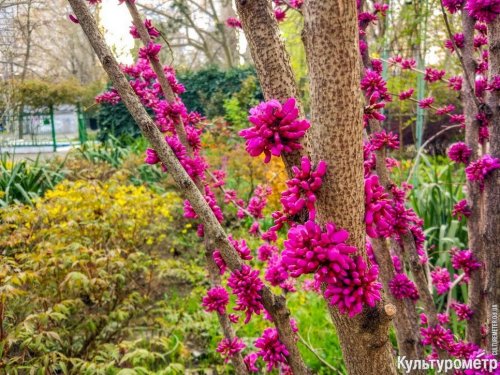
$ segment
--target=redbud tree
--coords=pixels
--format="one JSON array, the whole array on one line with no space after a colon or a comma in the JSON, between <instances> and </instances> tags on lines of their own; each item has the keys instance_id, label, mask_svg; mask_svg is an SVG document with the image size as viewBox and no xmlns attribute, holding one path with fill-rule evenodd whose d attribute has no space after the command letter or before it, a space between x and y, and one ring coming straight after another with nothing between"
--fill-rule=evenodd
<instances>
[{"instance_id":1,"label":"redbud tree","mask_svg":"<svg viewBox=\"0 0 500 375\"><path fill-rule=\"evenodd\" d=\"M134 0L120 0L133 17L130 33L142 43L135 64L128 66L118 64L103 40L89 7L101 1L68 0L74 12L70 20L81 25L114 87L96 98L98 102L124 103L152 147L146 151L145 163L158 164L173 177L185 199L185 216L197 223L197 233L204 242L207 266L212 286L200 303L208 313L217 314L224 337L216 350L240 374L278 369L282 373L305 374L309 372L298 350L297 325L286 305L286 295L300 288L323 295L340 342L349 374L397 374L393 353L412 359L492 359L491 340L492 306L498 302L500 188L498 182L500 174L500 0L443 0L441 6L449 37L444 43L463 69L456 77L430 66L421 71L412 57L395 55L384 61L371 57L366 30L387 14L388 5L377 2L326 0L236 0L239 17L226 20L227 27L241 28L246 36L266 101L249 110L248 127L240 132L249 155L267 163L273 158L282 158L289 178L281 195L282 209L272 214L272 227L264 228L263 219L270 188L259 186L247 202L225 187L225 171L212 169L204 157L200 139L202 117L186 108L179 96L185 87L177 81L173 67L161 65L159 33L151 20L141 18ZM448 158L465 168L467 199L458 203L450 214L467 221L469 240L467 248L451 250L450 256L453 273L429 263L422 220L405 202L412 185L393 183L390 173L399 163L389 155L400 146L397 134L385 129L383 108L392 100L413 101L415 105L449 119L449 128L461 128L465 138L449 147ZM277 26L290 12L299 12L304 19L303 39L308 65L310 88L310 113L303 113L289 59ZM439 103L431 96L416 101L412 86L395 93L390 92L381 74L384 64L403 75L408 70L422 74L429 85L444 85L461 94L462 110L447 103ZM256 258L244 239L235 238L225 230L224 206L236 206L239 218L252 218L250 233L261 239ZM247 323L253 319L265 319L269 325L250 346L238 338L233 327L239 322ZM450 329L449 314L454 314L468 323L465 338ZM468 294L466 302L451 301L450 290L468 283ZM446 307L441 312L433 299L433 293L448 295ZM387 334L392 323L396 331L397 349L392 347ZM450 30L450 18L461 18L462 30ZM230 294L236 297L235 307L229 308ZM281 247L276 244L279 234L286 238ZM465 373L489 373L484 368Z\"/></svg>"}]
</instances>

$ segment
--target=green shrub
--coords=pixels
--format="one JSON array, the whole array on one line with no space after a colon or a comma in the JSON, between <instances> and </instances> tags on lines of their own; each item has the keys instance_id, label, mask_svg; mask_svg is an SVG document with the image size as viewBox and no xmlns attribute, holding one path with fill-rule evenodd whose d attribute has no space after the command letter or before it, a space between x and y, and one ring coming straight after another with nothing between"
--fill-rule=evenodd
<instances>
[{"instance_id":1,"label":"green shrub","mask_svg":"<svg viewBox=\"0 0 500 375\"><path fill-rule=\"evenodd\" d=\"M201 113L209 118L225 115L224 101L230 99L233 94L240 92L244 83L250 77L257 77L253 67L244 67L225 70L214 66L198 71L178 72L178 79L183 83L190 82L186 86L187 90L181 97L189 111L196 111ZM259 85L255 84L253 87L253 92L249 94L255 99L260 100L264 99Z\"/></svg>"}]
</instances>

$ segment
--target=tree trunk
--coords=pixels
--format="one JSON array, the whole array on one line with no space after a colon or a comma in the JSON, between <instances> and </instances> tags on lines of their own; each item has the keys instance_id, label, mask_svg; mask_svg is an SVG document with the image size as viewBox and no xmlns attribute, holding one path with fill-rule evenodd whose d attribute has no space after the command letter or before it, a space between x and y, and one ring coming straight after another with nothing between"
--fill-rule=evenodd
<instances>
[{"instance_id":1,"label":"tree trunk","mask_svg":"<svg viewBox=\"0 0 500 375\"><path fill-rule=\"evenodd\" d=\"M475 22L463 9L462 16L463 35L465 39L462 54L465 69L464 74L464 82L462 91L465 120L465 141L472 150L471 161L478 159L478 146L479 134L478 123L475 117L477 113L477 107L475 103L474 90L475 75L476 63L473 57L474 51L473 39ZM467 341L475 343L479 345L481 341L481 333L480 331L482 319L483 293L483 268L474 271L471 275L469 286L469 304L474 312L472 319L468 321L467 330ZM469 248L482 264L484 260L479 233L479 226L481 219L481 194L477 183L468 181L467 184L467 198L468 204L471 210L471 214L467 223L468 228Z\"/></svg>"},{"instance_id":2,"label":"tree trunk","mask_svg":"<svg viewBox=\"0 0 500 375\"><path fill-rule=\"evenodd\" d=\"M312 126L310 132L311 156L314 161L325 160L329 167L317 200L317 220L321 224L331 221L340 227L347 229L350 234L349 243L357 248L366 259L365 242L364 206L363 141L362 103L360 85L360 57L358 47L358 30L356 4L354 1L333 0L306 0L303 5L304 15L304 39L310 77L311 107L311 116ZM344 356L346 366L350 374L396 374L390 341L388 337L389 320L380 303L376 308L365 308L362 313L353 318L340 314L336 308L329 308L330 314L335 324Z\"/></svg>"},{"instance_id":3,"label":"tree trunk","mask_svg":"<svg viewBox=\"0 0 500 375\"><path fill-rule=\"evenodd\" d=\"M275 99L282 101L291 97L299 98L298 90L294 75L290 63L290 59L280 35L278 25L271 7L271 2L266 0L236 0L237 9L256 69L261 87L266 100ZM286 154L283 158L289 176L292 176L291 169L293 165L300 165L301 152L297 152Z\"/></svg>"},{"instance_id":4,"label":"tree trunk","mask_svg":"<svg viewBox=\"0 0 500 375\"><path fill-rule=\"evenodd\" d=\"M497 305L497 310L500 299L500 204L500 170L496 169L486 180L484 193L485 211L484 227L481 230L485 265L486 299L486 311L487 321L491 330L493 305ZM492 113L490 120L490 153L493 157L500 158L500 92L493 90L489 94L488 103ZM488 26L489 48L489 82L492 82L493 77L500 75L500 16L497 16L495 21ZM489 332L487 340L488 344L488 350L492 350L492 332Z\"/></svg>"}]
</instances>

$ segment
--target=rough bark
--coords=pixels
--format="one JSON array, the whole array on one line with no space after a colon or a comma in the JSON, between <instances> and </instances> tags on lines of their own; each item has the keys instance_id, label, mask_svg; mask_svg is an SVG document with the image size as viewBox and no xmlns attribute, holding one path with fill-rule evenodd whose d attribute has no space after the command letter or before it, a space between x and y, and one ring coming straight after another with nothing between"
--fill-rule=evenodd
<instances>
[{"instance_id":1,"label":"rough bark","mask_svg":"<svg viewBox=\"0 0 500 375\"><path fill-rule=\"evenodd\" d=\"M96 23L83 0L68 0L84 31L109 78L130 113L146 138L151 144L157 153L160 160L166 167L185 198L189 200L193 208L205 226L205 235L210 237L213 242L213 247L219 249L228 267L232 270L240 269L242 262L238 254L229 241L225 232L199 190L182 166L172 150L164 140L163 136L138 99L110 50L105 43ZM279 333L280 339L287 348L289 352L288 362L294 374L307 374L307 370L301 358L289 319L290 315L283 297L274 295L269 288L265 287L261 290L263 305L270 314Z\"/></svg>"},{"instance_id":2,"label":"rough bark","mask_svg":"<svg viewBox=\"0 0 500 375\"><path fill-rule=\"evenodd\" d=\"M465 119L465 141L472 150L471 161L478 159L478 124L475 118L477 111L475 100L473 83L475 80L475 75L476 63L473 56L474 52L473 38L475 21L464 11L462 11L462 24L465 41L462 50L462 56L464 64L464 81L462 95ZM475 343L479 345L481 341L481 331L483 296L483 268L473 272L470 279L468 293L468 303L474 312L472 319L468 321L467 330L467 341ZM484 260L479 233L479 226L481 219L481 195L478 184L473 182L467 181L467 201L471 210L471 214L467 221L469 242L469 248L483 264Z\"/></svg>"},{"instance_id":3,"label":"rough bark","mask_svg":"<svg viewBox=\"0 0 500 375\"><path fill-rule=\"evenodd\" d=\"M329 0L306 0L303 5L304 19L304 38L310 77L311 107L311 120L313 125L310 130L311 156L314 161L325 160L328 164L329 168L317 200L317 221L321 224L331 221L350 232L350 244L356 246L366 258L365 245L364 200L362 103L360 85L360 58L358 50L358 31L356 5L355 1ZM330 314L335 324L341 345L347 370L351 374L396 374L388 332L390 319L380 304L374 308L365 308L363 312L354 318L340 314L336 308L329 308Z\"/></svg>"},{"instance_id":4,"label":"rough bark","mask_svg":"<svg viewBox=\"0 0 500 375\"><path fill-rule=\"evenodd\" d=\"M392 262L392 260L387 240L381 239L373 239L372 244L375 257L380 270L380 279L383 285L387 300L396 307L396 313L393 320L398 346L398 352L400 356L405 356L409 359L420 359L424 358L424 354L423 347L420 340L419 319L416 309L415 302L406 298L402 300L396 299L390 292L388 287L389 283L396 275ZM421 371L420 374L425 374L425 371Z\"/></svg>"},{"instance_id":5,"label":"rough bark","mask_svg":"<svg viewBox=\"0 0 500 375\"><path fill-rule=\"evenodd\" d=\"M482 242L484 247L485 264L486 300L486 311L487 321L491 329L493 305L498 305L500 301L500 183L500 170L496 170L486 179L484 192L485 210L485 216L484 225L481 229ZM493 157L500 158L500 91L491 91L488 98L488 104L492 114L490 120L490 153ZM494 76L500 76L500 18L498 15L496 20L488 26L489 48L489 81L491 82ZM491 351L491 341L492 335L490 331L487 337L488 347Z\"/></svg>"},{"instance_id":6,"label":"rough bark","mask_svg":"<svg viewBox=\"0 0 500 375\"><path fill-rule=\"evenodd\" d=\"M259 80L264 96L266 100L275 99L282 101L291 97L299 98L297 84L290 63L290 59L280 35L278 25L271 7L271 2L267 0L236 0L237 9L256 69ZM297 151L286 155L283 158L289 177L291 174L291 167L295 165L300 165L301 152Z\"/></svg>"}]
</instances>

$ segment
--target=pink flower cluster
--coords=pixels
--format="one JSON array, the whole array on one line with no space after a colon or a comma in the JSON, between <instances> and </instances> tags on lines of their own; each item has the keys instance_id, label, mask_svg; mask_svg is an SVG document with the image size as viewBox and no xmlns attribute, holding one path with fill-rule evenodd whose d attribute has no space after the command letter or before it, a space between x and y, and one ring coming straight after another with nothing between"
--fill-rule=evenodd
<instances>
[{"instance_id":1,"label":"pink flower cluster","mask_svg":"<svg viewBox=\"0 0 500 375\"><path fill-rule=\"evenodd\" d=\"M454 342L454 338L453 334L450 330L446 329L440 325L436 325L435 327L421 328L422 342L425 345L431 345L432 347L444 350L450 350Z\"/></svg>"},{"instance_id":2,"label":"pink flower cluster","mask_svg":"<svg viewBox=\"0 0 500 375\"><path fill-rule=\"evenodd\" d=\"M253 269L247 265L242 265L240 269L232 272L228 280L228 285L232 290L233 294L237 296L236 306L234 309L238 311L244 311L246 315L245 323L249 322L253 313L259 315L264 308L262 304L262 299L259 292L264 286L259 276L259 271Z\"/></svg>"},{"instance_id":3,"label":"pink flower cluster","mask_svg":"<svg viewBox=\"0 0 500 375\"><path fill-rule=\"evenodd\" d=\"M311 161L306 157L301 158L301 167L296 166L292 167L292 172L294 177L286 182L287 188L282 194L280 200L283 206L284 213L289 216L295 215L305 208L309 211L309 219L315 220L315 211L316 193L322 185L322 179L326 173L327 166L324 161L319 161L315 170L312 169Z\"/></svg>"},{"instance_id":4,"label":"pink flower cluster","mask_svg":"<svg viewBox=\"0 0 500 375\"><path fill-rule=\"evenodd\" d=\"M371 134L370 138L370 142L372 146L373 150L379 150L384 147L392 149L399 149L399 143L398 134L391 132L387 132L385 129L380 132Z\"/></svg>"},{"instance_id":5,"label":"pink flower cluster","mask_svg":"<svg viewBox=\"0 0 500 375\"><path fill-rule=\"evenodd\" d=\"M447 293L450 288L451 284L450 279L450 275L447 269L445 268L440 267L436 267L431 273L431 277L433 285L435 286L438 293L439 294L443 294Z\"/></svg>"},{"instance_id":6,"label":"pink flower cluster","mask_svg":"<svg viewBox=\"0 0 500 375\"><path fill-rule=\"evenodd\" d=\"M290 355L284 344L279 340L279 336L278 331L274 328L266 328L261 336L255 342L255 347L259 349L259 350L256 354L263 359L266 363L267 371L271 372L274 368L278 368L282 364L286 364L286 357Z\"/></svg>"},{"instance_id":7,"label":"pink flower cluster","mask_svg":"<svg viewBox=\"0 0 500 375\"><path fill-rule=\"evenodd\" d=\"M450 304L450 306L455 312L457 316L458 320L470 320L474 314L471 308L467 304L457 303L459 302L454 302Z\"/></svg>"},{"instance_id":8,"label":"pink flower cluster","mask_svg":"<svg viewBox=\"0 0 500 375\"><path fill-rule=\"evenodd\" d=\"M223 287L218 286L213 288L208 291L206 296L202 300L202 305L205 309L205 311L210 312L216 311L218 313L222 315L226 313L226 307L229 301L229 296L227 292Z\"/></svg>"},{"instance_id":9,"label":"pink flower cluster","mask_svg":"<svg viewBox=\"0 0 500 375\"><path fill-rule=\"evenodd\" d=\"M442 2L444 7L451 13L455 13L460 10L464 2L464 0L443 0Z\"/></svg>"},{"instance_id":10,"label":"pink flower cluster","mask_svg":"<svg viewBox=\"0 0 500 375\"><path fill-rule=\"evenodd\" d=\"M241 30L242 26L241 21L237 18L233 17L229 17L231 18L226 19L226 25L231 28L240 28Z\"/></svg>"},{"instance_id":11,"label":"pink flower cluster","mask_svg":"<svg viewBox=\"0 0 500 375\"><path fill-rule=\"evenodd\" d=\"M497 158L495 158L488 154L484 154L480 159L470 163L468 167L465 170L468 181L478 181L482 189L484 186L484 181L487 176L493 171L500 168L500 160Z\"/></svg>"},{"instance_id":12,"label":"pink flower cluster","mask_svg":"<svg viewBox=\"0 0 500 375\"><path fill-rule=\"evenodd\" d=\"M296 225L289 229L287 240L283 243L285 248L282 254L282 262L292 277L298 277L304 274L313 273L318 280L327 284L325 295L329 300L331 304L337 306L341 312L353 316L361 312L364 304L373 307L380 298L381 283L377 283L378 267L374 266L369 268L361 257L350 257L357 249L345 243L349 236L348 232L342 229L337 230L334 224L330 223L325 225L325 232L319 225L312 221L308 221L303 225Z\"/></svg>"},{"instance_id":13,"label":"pink flower cluster","mask_svg":"<svg viewBox=\"0 0 500 375\"><path fill-rule=\"evenodd\" d=\"M365 179L365 222L367 234L372 238L387 237L392 233L394 220L391 202L387 193L385 193L385 189L380 185L378 175L371 175Z\"/></svg>"},{"instance_id":14,"label":"pink flower cluster","mask_svg":"<svg viewBox=\"0 0 500 375\"><path fill-rule=\"evenodd\" d=\"M273 193L270 187L266 185L258 185L254 191L253 196L250 198L247 209L252 215L255 219L259 219L263 218L263 210L267 204L267 198Z\"/></svg>"},{"instance_id":15,"label":"pink flower cluster","mask_svg":"<svg viewBox=\"0 0 500 375\"><path fill-rule=\"evenodd\" d=\"M251 252L245 240L241 239L240 241L236 240L230 235L229 234L228 239L228 240L238 253L241 259L244 260L252 260L253 258L251 254Z\"/></svg>"},{"instance_id":16,"label":"pink flower cluster","mask_svg":"<svg viewBox=\"0 0 500 375\"><path fill-rule=\"evenodd\" d=\"M151 20L147 19L144 21L144 25L146 28L150 37L154 39L160 36L160 32L153 25ZM130 26L130 33L134 39L140 39L140 35L135 25Z\"/></svg>"},{"instance_id":17,"label":"pink flower cluster","mask_svg":"<svg viewBox=\"0 0 500 375\"><path fill-rule=\"evenodd\" d=\"M310 126L308 120L298 120L299 112L294 98L290 98L282 104L276 100L261 103L250 110L250 115L248 119L253 126L239 132L239 135L246 139L246 148L249 154L254 157L258 156L264 153L265 156L264 163L268 163L272 155L279 156L283 153L288 153L303 148L299 142Z\"/></svg>"},{"instance_id":18,"label":"pink flower cluster","mask_svg":"<svg viewBox=\"0 0 500 375\"><path fill-rule=\"evenodd\" d=\"M328 283L324 294L329 300L332 305L337 306L340 312L349 315L349 317L353 317L361 312L364 306L374 307L381 298L380 292L382 288L381 284L378 280L378 266L374 266L368 267L362 257L358 256L351 260L346 276L342 277L337 277Z\"/></svg>"},{"instance_id":19,"label":"pink flower cluster","mask_svg":"<svg viewBox=\"0 0 500 375\"><path fill-rule=\"evenodd\" d=\"M152 43L154 42L149 42L148 45L139 49L139 57L143 59L148 59L152 61L159 61L159 59L158 55L161 49L162 48L160 44Z\"/></svg>"},{"instance_id":20,"label":"pink flower cluster","mask_svg":"<svg viewBox=\"0 0 500 375\"><path fill-rule=\"evenodd\" d=\"M461 221L463 217L468 217L471 215L471 211L465 199L462 200L455 204L452 212L452 216L457 217L459 221Z\"/></svg>"},{"instance_id":21,"label":"pink flower cluster","mask_svg":"<svg viewBox=\"0 0 500 375\"><path fill-rule=\"evenodd\" d=\"M500 13L500 1L496 0L467 0L466 4L464 8L468 13L472 17L484 22L489 23L493 22Z\"/></svg>"},{"instance_id":22,"label":"pink flower cluster","mask_svg":"<svg viewBox=\"0 0 500 375\"><path fill-rule=\"evenodd\" d=\"M349 233L343 229L337 230L333 223L326 224L324 232L316 222L310 220L303 225L298 224L289 229L287 240L284 243L284 250L282 253L282 261L292 277L298 277L304 274L320 272L323 276L331 273L332 279L348 267L350 259L349 254L356 253L356 248L349 246L344 242L349 238Z\"/></svg>"},{"instance_id":23,"label":"pink flower cluster","mask_svg":"<svg viewBox=\"0 0 500 375\"><path fill-rule=\"evenodd\" d=\"M453 161L457 163L461 163L468 164L472 151L464 142L457 142L450 146L449 150L448 151L448 157Z\"/></svg>"},{"instance_id":24,"label":"pink flower cluster","mask_svg":"<svg viewBox=\"0 0 500 375\"><path fill-rule=\"evenodd\" d=\"M481 264L476 258L471 250L464 250L452 249L452 256L451 260L453 267L457 270L462 270L467 277L471 275L472 271L480 268Z\"/></svg>"},{"instance_id":25,"label":"pink flower cluster","mask_svg":"<svg viewBox=\"0 0 500 375\"><path fill-rule=\"evenodd\" d=\"M227 338L222 339L217 348L216 351L220 353L225 360L226 364L233 357L237 354L241 352L246 346L240 338L235 337L231 340Z\"/></svg>"},{"instance_id":26,"label":"pink flower cluster","mask_svg":"<svg viewBox=\"0 0 500 375\"><path fill-rule=\"evenodd\" d=\"M398 273L389 283L389 288L391 292L396 299L401 299L408 298L415 301L419 299L419 294L415 284L403 273Z\"/></svg>"}]
</instances>

